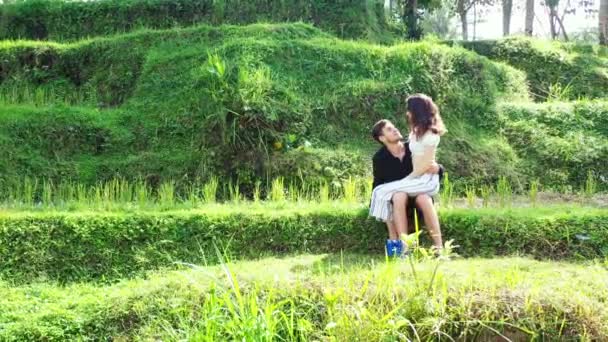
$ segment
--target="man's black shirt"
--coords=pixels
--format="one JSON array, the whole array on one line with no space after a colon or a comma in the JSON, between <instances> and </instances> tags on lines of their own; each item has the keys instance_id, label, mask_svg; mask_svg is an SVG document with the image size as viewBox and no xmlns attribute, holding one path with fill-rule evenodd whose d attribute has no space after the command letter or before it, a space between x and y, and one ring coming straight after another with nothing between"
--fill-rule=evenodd
<instances>
[{"instance_id":1,"label":"man's black shirt","mask_svg":"<svg viewBox=\"0 0 608 342\"><path fill-rule=\"evenodd\" d=\"M403 179L413 171L413 167L411 155L408 144L404 142L405 154L402 160L392 155L385 145L377 151L373 157L373 188L381 184ZM442 179L444 169L440 164L439 178Z\"/></svg>"}]
</instances>

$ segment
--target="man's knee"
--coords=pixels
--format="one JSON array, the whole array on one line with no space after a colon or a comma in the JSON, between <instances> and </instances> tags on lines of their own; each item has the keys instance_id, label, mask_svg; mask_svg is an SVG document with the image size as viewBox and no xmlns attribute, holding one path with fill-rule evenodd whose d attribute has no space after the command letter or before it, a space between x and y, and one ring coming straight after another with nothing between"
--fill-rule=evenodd
<instances>
[{"instance_id":1,"label":"man's knee","mask_svg":"<svg viewBox=\"0 0 608 342\"><path fill-rule=\"evenodd\" d=\"M392 200L394 205L406 205L408 197L406 193L400 192L398 192L393 195Z\"/></svg>"}]
</instances>

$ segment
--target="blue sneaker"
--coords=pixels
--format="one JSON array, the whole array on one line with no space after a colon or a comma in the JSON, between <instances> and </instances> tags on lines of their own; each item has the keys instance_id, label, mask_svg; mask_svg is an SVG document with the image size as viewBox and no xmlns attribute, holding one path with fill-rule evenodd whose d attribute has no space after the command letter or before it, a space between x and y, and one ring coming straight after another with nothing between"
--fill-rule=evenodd
<instances>
[{"instance_id":1,"label":"blue sneaker","mask_svg":"<svg viewBox=\"0 0 608 342\"><path fill-rule=\"evenodd\" d=\"M404 249L404 244L402 240L393 240L393 244L395 252L394 251L395 256L399 257L402 256Z\"/></svg>"},{"instance_id":2,"label":"blue sneaker","mask_svg":"<svg viewBox=\"0 0 608 342\"><path fill-rule=\"evenodd\" d=\"M395 243L394 245L395 240L393 240L387 239L385 244L386 254L389 257L393 257L395 256L396 248Z\"/></svg>"}]
</instances>

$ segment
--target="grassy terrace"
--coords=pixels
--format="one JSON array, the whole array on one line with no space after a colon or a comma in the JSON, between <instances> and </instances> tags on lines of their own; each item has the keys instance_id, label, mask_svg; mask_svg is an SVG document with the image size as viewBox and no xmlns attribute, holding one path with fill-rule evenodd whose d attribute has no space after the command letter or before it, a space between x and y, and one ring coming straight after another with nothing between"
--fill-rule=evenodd
<instances>
[{"instance_id":1,"label":"grassy terrace","mask_svg":"<svg viewBox=\"0 0 608 342\"><path fill-rule=\"evenodd\" d=\"M195 341L236 340L397 340L445 340L496 339L500 340L561 339L598 340L608 335L608 277L607 264L598 261L579 263L537 261L525 258L504 258L440 261L421 258L411 261L386 262L383 258L348 254L323 254L230 263L226 262L218 266L194 266L189 270L147 274L145 278L121 281L111 285L78 283L62 286L52 283L39 283L16 287L0 282L0 335L5 340L64 340L68 339L169 340L189 339Z\"/></svg>"},{"instance_id":2,"label":"grassy terrace","mask_svg":"<svg viewBox=\"0 0 608 342\"><path fill-rule=\"evenodd\" d=\"M0 341L536 341L608 341L608 50L601 46L511 37L495 41L449 42L431 38L416 42L401 41L404 32L386 19L382 0L101 0L97 1L29 0L0 4ZM418 242L407 259L387 259L384 254L385 226L367 217L367 205L371 192L371 156L379 146L368 137L372 124L387 117L405 132L404 98L417 91L431 95L448 127L437 154L447 171L437 203L448 256L432 257L428 234L418 223L407 243Z\"/></svg>"}]
</instances>

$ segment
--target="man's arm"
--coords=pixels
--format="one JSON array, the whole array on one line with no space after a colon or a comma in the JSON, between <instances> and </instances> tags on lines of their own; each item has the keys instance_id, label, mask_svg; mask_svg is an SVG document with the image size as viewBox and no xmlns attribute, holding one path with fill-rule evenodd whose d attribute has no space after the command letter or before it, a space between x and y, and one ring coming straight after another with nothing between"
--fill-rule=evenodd
<instances>
[{"instance_id":1,"label":"man's arm","mask_svg":"<svg viewBox=\"0 0 608 342\"><path fill-rule=\"evenodd\" d=\"M377 158L373 158L373 184L372 189L377 187L377 186L381 184L386 183L386 178L385 171L380 160Z\"/></svg>"}]
</instances>

